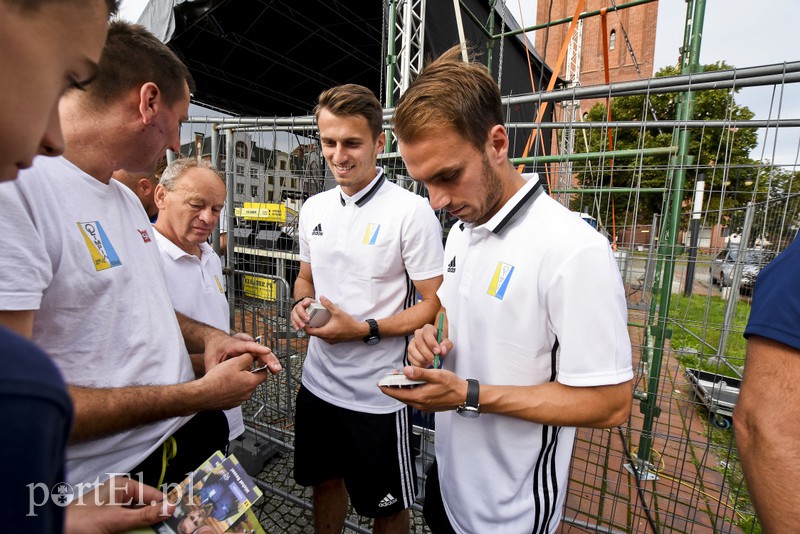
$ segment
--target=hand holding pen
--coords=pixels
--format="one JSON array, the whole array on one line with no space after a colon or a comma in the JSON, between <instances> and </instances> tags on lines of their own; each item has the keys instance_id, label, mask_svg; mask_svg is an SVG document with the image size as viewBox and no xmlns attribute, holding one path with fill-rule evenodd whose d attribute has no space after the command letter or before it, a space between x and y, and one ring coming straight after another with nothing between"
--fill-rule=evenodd
<instances>
[{"instance_id":1,"label":"hand holding pen","mask_svg":"<svg viewBox=\"0 0 800 534\"><path fill-rule=\"evenodd\" d=\"M414 336L409 343L408 354L408 358L411 365L424 368L432 367L437 369L441 368L442 358L446 356L453 347L452 342L446 337L445 328L445 312L440 312L438 318L438 326L429 324L416 331Z\"/></svg>"}]
</instances>

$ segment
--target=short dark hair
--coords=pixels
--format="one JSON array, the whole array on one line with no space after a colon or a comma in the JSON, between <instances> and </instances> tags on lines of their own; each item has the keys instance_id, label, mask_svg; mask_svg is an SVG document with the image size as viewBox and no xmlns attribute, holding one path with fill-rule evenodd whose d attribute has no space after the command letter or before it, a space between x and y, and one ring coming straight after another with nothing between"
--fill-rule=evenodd
<instances>
[{"instance_id":1,"label":"short dark hair","mask_svg":"<svg viewBox=\"0 0 800 534\"><path fill-rule=\"evenodd\" d=\"M374 139L378 138L383 129L383 109L375 94L369 89L363 86L355 84L346 84L331 88L321 93L318 99L318 103L313 112L317 120L322 109L326 109L335 115L356 116L361 115L367 120Z\"/></svg>"},{"instance_id":2,"label":"short dark hair","mask_svg":"<svg viewBox=\"0 0 800 534\"><path fill-rule=\"evenodd\" d=\"M88 88L91 98L101 105L113 102L130 90L149 82L155 83L159 88L166 103L170 106L184 96L184 82L188 84L190 92L194 90L194 81L188 69L174 53L143 26L122 21L116 20L110 23L107 40L101 56L98 76Z\"/></svg>"},{"instance_id":3,"label":"short dark hair","mask_svg":"<svg viewBox=\"0 0 800 534\"><path fill-rule=\"evenodd\" d=\"M51 3L55 1L63 2L65 0L4 0L7 4L16 5L20 10L33 11L37 10L46 3ZM116 14L119 8L119 0L105 0L107 7L109 17ZM90 0L71 0L75 3L79 3L86 4Z\"/></svg>"},{"instance_id":4,"label":"short dark hair","mask_svg":"<svg viewBox=\"0 0 800 534\"><path fill-rule=\"evenodd\" d=\"M490 130L496 125L504 125L501 96L498 85L491 76L486 66L473 61L465 62L461 59L461 47L456 45L426 66L398 101L393 118L394 132L398 139L410 141L425 133L444 126L452 128L480 150L484 147Z\"/></svg>"}]
</instances>

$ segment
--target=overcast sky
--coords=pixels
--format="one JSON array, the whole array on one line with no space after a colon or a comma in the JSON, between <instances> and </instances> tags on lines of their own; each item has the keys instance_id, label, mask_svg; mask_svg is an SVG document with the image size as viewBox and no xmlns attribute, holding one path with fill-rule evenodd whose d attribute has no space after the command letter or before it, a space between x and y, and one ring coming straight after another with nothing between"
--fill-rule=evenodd
<instances>
[{"instance_id":1,"label":"overcast sky","mask_svg":"<svg viewBox=\"0 0 800 534\"><path fill-rule=\"evenodd\" d=\"M749 0L706 0L706 7L700 59L705 64L723 60L735 67L747 67L796 61L800 60L800 31L796 28L800 17L800 0L767 0L760 2ZM655 71L676 63L683 36L686 5L685 0L660 0L659 5L655 57ZM800 84L785 86L782 98L780 94L773 95L772 87L742 89L736 98L737 103L749 107L759 119L776 118L800 118ZM762 130L759 134L759 146L751 155L755 158L766 158L782 164L793 164L797 162L800 139L800 128L784 128L776 132L774 128L767 136ZM507 0L507 10L517 18L521 8L526 26L534 25L537 0ZM147 0L121 0L121 17L136 21ZM207 115L206 110L192 109L192 114L199 113ZM626 0L616 0L617 6Z\"/></svg>"}]
</instances>

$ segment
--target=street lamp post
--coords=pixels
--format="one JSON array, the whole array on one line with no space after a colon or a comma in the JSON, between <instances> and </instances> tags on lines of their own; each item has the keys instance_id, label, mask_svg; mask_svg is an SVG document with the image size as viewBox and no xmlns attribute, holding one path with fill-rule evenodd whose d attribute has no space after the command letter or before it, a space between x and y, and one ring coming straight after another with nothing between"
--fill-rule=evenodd
<instances>
[{"instance_id":1,"label":"street lamp post","mask_svg":"<svg viewBox=\"0 0 800 534\"><path fill-rule=\"evenodd\" d=\"M701 173L698 177L696 184L693 208L692 217L690 223L690 244L688 252L688 257L684 292L684 296L691 297L695 269L697 250L697 246L699 235L700 221L703 201L705 180L705 174Z\"/></svg>"}]
</instances>

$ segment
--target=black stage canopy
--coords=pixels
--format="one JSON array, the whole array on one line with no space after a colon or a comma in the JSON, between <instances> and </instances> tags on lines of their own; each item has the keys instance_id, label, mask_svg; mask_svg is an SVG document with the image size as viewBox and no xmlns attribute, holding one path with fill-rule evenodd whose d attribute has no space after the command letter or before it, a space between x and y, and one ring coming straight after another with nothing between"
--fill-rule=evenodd
<instances>
[{"instance_id":1,"label":"black stage canopy","mask_svg":"<svg viewBox=\"0 0 800 534\"><path fill-rule=\"evenodd\" d=\"M321 90L343 83L358 83L370 88L384 101L385 76L384 44L388 21L383 1L371 0L300 0L153 0L146 7L140 20L164 40L188 66L197 84L193 103L239 116L301 116L310 114ZM493 43L492 69L496 80L502 62L501 90L504 95L531 93L528 53L537 89L545 87L552 73L528 43L524 43L521 36L505 38L501 62L499 39ZM426 57L434 57L458 42L456 19L452 1L428 0L427 5L425 39ZM487 59L488 36L480 26L488 26L491 12L488 0L462 0L462 18L467 41ZM533 121L535 111L529 106L516 106L508 110L508 121ZM494 34L499 33L503 17L507 28L516 29L518 25L511 15L494 8Z\"/></svg>"}]
</instances>

